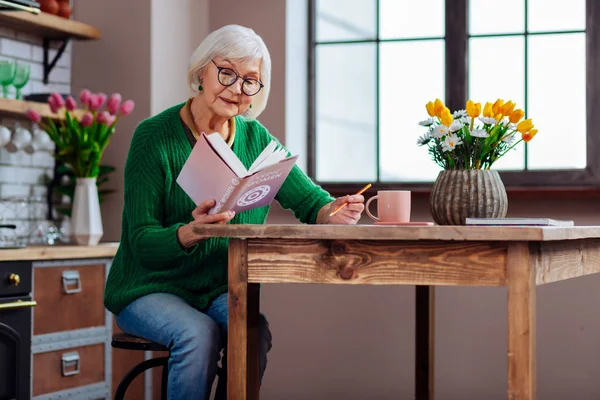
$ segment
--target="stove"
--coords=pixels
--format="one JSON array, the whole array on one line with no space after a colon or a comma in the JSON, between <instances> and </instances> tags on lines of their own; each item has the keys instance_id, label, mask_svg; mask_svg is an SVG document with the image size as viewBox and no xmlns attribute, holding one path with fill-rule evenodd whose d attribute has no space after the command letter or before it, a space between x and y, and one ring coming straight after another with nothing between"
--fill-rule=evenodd
<instances>
[{"instance_id":1,"label":"stove","mask_svg":"<svg viewBox=\"0 0 600 400\"><path fill-rule=\"evenodd\" d=\"M32 307L36 305L31 296L32 286L32 262L26 261L22 262L0 262L0 400L25 400L31 398L31 350L32 328Z\"/></svg>"}]
</instances>

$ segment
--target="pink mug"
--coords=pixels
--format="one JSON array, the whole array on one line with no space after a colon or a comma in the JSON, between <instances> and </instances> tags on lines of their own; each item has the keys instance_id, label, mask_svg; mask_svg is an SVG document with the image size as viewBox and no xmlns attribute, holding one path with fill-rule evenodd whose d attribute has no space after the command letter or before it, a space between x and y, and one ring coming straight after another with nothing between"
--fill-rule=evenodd
<instances>
[{"instance_id":1,"label":"pink mug","mask_svg":"<svg viewBox=\"0 0 600 400\"><path fill-rule=\"evenodd\" d=\"M365 210L369 217L378 222L403 223L406 223L410 222L411 207L411 191L392 191L378 191L376 196L369 198L365 205ZM377 199L377 216L374 216L369 210L370 202Z\"/></svg>"}]
</instances>

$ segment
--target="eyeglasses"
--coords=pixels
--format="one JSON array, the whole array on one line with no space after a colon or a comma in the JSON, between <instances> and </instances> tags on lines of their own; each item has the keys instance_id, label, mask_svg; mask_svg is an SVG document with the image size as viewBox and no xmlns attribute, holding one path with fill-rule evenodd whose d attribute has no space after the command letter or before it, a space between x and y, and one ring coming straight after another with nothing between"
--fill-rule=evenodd
<instances>
[{"instance_id":1,"label":"eyeglasses","mask_svg":"<svg viewBox=\"0 0 600 400\"><path fill-rule=\"evenodd\" d=\"M223 67L218 66L213 60L211 60L218 70L218 79L220 84L224 86L230 86L237 82L238 78L241 78L235 70L229 68ZM245 95L249 96L253 96L257 94L264 86L259 80L251 78L243 78L242 91Z\"/></svg>"}]
</instances>

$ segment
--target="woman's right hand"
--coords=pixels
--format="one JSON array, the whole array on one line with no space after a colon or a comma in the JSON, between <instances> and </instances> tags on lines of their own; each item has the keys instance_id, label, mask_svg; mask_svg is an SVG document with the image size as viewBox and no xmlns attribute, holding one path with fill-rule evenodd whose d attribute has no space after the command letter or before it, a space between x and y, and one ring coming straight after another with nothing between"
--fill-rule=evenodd
<instances>
[{"instance_id":1,"label":"woman's right hand","mask_svg":"<svg viewBox=\"0 0 600 400\"><path fill-rule=\"evenodd\" d=\"M235 216L235 212L231 211L227 211L215 214L208 214L208 211L215 206L216 202L213 198L202 202L193 210L192 215L194 220L178 229L177 232L178 239L181 245L185 248L191 247L200 241L206 239L207 236L196 233L194 228L199 225L210 224L224 224L231 220Z\"/></svg>"}]
</instances>

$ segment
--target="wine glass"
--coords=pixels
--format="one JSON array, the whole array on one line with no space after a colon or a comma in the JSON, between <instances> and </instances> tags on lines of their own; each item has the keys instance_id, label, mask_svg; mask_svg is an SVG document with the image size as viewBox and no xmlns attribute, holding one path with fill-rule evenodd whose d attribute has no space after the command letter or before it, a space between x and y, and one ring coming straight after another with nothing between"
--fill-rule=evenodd
<instances>
[{"instance_id":1,"label":"wine glass","mask_svg":"<svg viewBox=\"0 0 600 400\"><path fill-rule=\"evenodd\" d=\"M28 81L30 76L30 64L17 64L16 69L16 74L12 84L16 89L16 99L21 100L22 98L22 93L21 91Z\"/></svg>"},{"instance_id":2,"label":"wine glass","mask_svg":"<svg viewBox=\"0 0 600 400\"><path fill-rule=\"evenodd\" d=\"M3 91L3 97L8 99L8 88L14 80L16 75L16 64L14 60L0 60L0 85L2 85Z\"/></svg>"}]
</instances>

